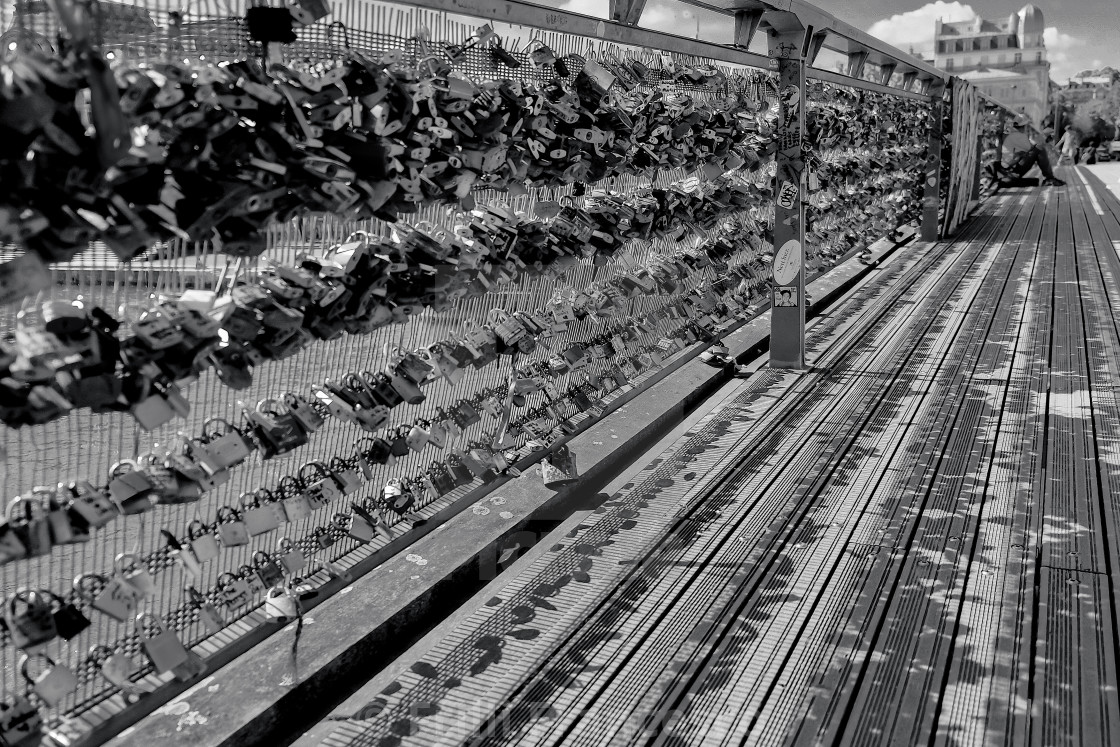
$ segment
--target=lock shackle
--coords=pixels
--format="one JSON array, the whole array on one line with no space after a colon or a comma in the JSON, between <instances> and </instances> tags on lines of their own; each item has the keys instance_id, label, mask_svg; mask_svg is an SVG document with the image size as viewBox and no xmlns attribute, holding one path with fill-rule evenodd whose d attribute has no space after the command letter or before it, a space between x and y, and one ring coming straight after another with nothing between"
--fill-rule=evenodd
<instances>
[{"instance_id":1,"label":"lock shackle","mask_svg":"<svg viewBox=\"0 0 1120 747\"><path fill-rule=\"evenodd\" d=\"M226 588L237 581L242 580L242 577L232 572L223 572L216 578L215 585L219 588Z\"/></svg>"},{"instance_id":2,"label":"lock shackle","mask_svg":"<svg viewBox=\"0 0 1120 747\"><path fill-rule=\"evenodd\" d=\"M246 579L253 575L257 575L257 569L250 565L246 564L242 564L238 569L236 576L242 579Z\"/></svg>"},{"instance_id":3,"label":"lock shackle","mask_svg":"<svg viewBox=\"0 0 1120 747\"><path fill-rule=\"evenodd\" d=\"M114 569L119 574L135 570L147 570L145 562L145 568L139 569L138 567L144 559L137 553L126 552L118 554L114 560Z\"/></svg>"},{"instance_id":4,"label":"lock shackle","mask_svg":"<svg viewBox=\"0 0 1120 747\"><path fill-rule=\"evenodd\" d=\"M288 553L299 549L291 539L287 537L282 537L277 544L277 549L281 552ZM254 553L254 558L257 556Z\"/></svg>"},{"instance_id":5,"label":"lock shackle","mask_svg":"<svg viewBox=\"0 0 1120 747\"><path fill-rule=\"evenodd\" d=\"M149 629L149 625L153 627L158 635L159 634L171 631L159 615L148 611L144 611L137 614L134 619L134 624L138 633L142 634Z\"/></svg>"},{"instance_id":6,"label":"lock shackle","mask_svg":"<svg viewBox=\"0 0 1120 747\"><path fill-rule=\"evenodd\" d=\"M204 421L202 428L202 437L207 444L215 438L230 434L235 432L240 434L240 430L226 419L219 417L213 417ZM214 425L221 425L222 429L216 431L211 427Z\"/></svg>"},{"instance_id":7,"label":"lock shackle","mask_svg":"<svg viewBox=\"0 0 1120 747\"><path fill-rule=\"evenodd\" d=\"M290 408L305 404L309 406L313 406L311 402L297 393L288 390L281 395L281 401Z\"/></svg>"},{"instance_id":8,"label":"lock shackle","mask_svg":"<svg viewBox=\"0 0 1120 747\"><path fill-rule=\"evenodd\" d=\"M297 474L300 480L305 486L312 483L304 473L310 467L316 469L316 474L312 476L312 480L317 477L320 480L330 479L335 480L335 473L324 463L320 461L310 461L301 466Z\"/></svg>"},{"instance_id":9,"label":"lock shackle","mask_svg":"<svg viewBox=\"0 0 1120 747\"><path fill-rule=\"evenodd\" d=\"M73 590L83 601L92 602L105 588L109 582L109 578L101 574L91 572L79 575L74 578L72 585Z\"/></svg>"},{"instance_id":10,"label":"lock shackle","mask_svg":"<svg viewBox=\"0 0 1120 747\"><path fill-rule=\"evenodd\" d=\"M243 492L239 497L238 502L240 509L244 511L249 510L258 509L262 507L261 499L259 494L257 491ZM250 499L247 503L246 499Z\"/></svg>"},{"instance_id":11,"label":"lock shackle","mask_svg":"<svg viewBox=\"0 0 1120 747\"><path fill-rule=\"evenodd\" d=\"M29 497L21 495L14 498L8 503L5 513L8 522L15 523L16 517L15 512L19 507L23 506L23 517L21 517L24 522L30 521L33 516L33 508L38 502Z\"/></svg>"},{"instance_id":12,"label":"lock shackle","mask_svg":"<svg viewBox=\"0 0 1120 747\"><path fill-rule=\"evenodd\" d=\"M216 524L233 523L242 521L242 515L236 508L227 505L218 508L216 515Z\"/></svg>"},{"instance_id":13,"label":"lock shackle","mask_svg":"<svg viewBox=\"0 0 1120 747\"><path fill-rule=\"evenodd\" d=\"M192 541L198 539L206 534L212 533L212 526L205 524L201 519L194 519L188 524L187 533L188 540Z\"/></svg>"},{"instance_id":14,"label":"lock shackle","mask_svg":"<svg viewBox=\"0 0 1120 747\"><path fill-rule=\"evenodd\" d=\"M29 612L33 609L46 607L51 610L54 600L62 601L60 597L52 592L45 590L38 590L20 587L8 597L4 604L5 618L11 619L16 617L18 605L22 602L25 608L25 612Z\"/></svg>"},{"instance_id":15,"label":"lock shackle","mask_svg":"<svg viewBox=\"0 0 1120 747\"><path fill-rule=\"evenodd\" d=\"M275 416L283 415L285 411L283 404L279 399L273 398L267 398L258 402L256 406L255 411L260 414Z\"/></svg>"},{"instance_id":16,"label":"lock shackle","mask_svg":"<svg viewBox=\"0 0 1120 747\"><path fill-rule=\"evenodd\" d=\"M306 486L299 477L291 475L284 475L278 482L276 487L279 494L283 497L294 497L303 492Z\"/></svg>"},{"instance_id":17,"label":"lock shackle","mask_svg":"<svg viewBox=\"0 0 1120 747\"><path fill-rule=\"evenodd\" d=\"M337 29L341 30L343 42L343 50L350 53L351 48L351 44L348 27L342 21L333 21L327 28L326 33L328 43L333 43L334 31Z\"/></svg>"},{"instance_id":18,"label":"lock shackle","mask_svg":"<svg viewBox=\"0 0 1120 747\"><path fill-rule=\"evenodd\" d=\"M34 653L24 654L19 661L18 665L18 669L20 673L28 683L30 685L34 685L35 681L28 671L32 659L38 659L45 660L50 668L56 667L57 663L45 652L36 652Z\"/></svg>"},{"instance_id":19,"label":"lock shackle","mask_svg":"<svg viewBox=\"0 0 1120 747\"><path fill-rule=\"evenodd\" d=\"M116 478L132 472L138 471L139 467L134 460L121 460L114 464L110 468L109 475L110 481Z\"/></svg>"},{"instance_id":20,"label":"lock shackle","mask_svg":"<svg viewBox=\"0 0 1120 747\"><path fill-rule=\"evenodd\" d=\"M259 550L254 552L250 559L254 568L260 569L274 562L271 556L265 550Z\"/></svg>"}]
</instances>

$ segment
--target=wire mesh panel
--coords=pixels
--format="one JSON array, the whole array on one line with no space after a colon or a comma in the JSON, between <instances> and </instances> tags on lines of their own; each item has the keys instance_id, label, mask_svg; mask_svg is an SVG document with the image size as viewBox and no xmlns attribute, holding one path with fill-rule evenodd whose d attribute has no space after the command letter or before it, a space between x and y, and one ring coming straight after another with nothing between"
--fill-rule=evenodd
<instances>
[{"instance_id":1,"label":"wire mesh panel","mask_svg":"<svg viewBox=\"0 0 1120 747\"><path fill-rule=\"evenodd\" d=\"M360 56L405 78L417 108L459 89L466 108L502 94L525 110L535 91L554 90L556 97L517 123L497 117L487 123L542 170L512 178L514 159L495 158L488 168L463 166L484 121L458 122L451 155L471 179L453 195L431 164L438 142L393 157L416 163L419 199L369 216L322 208L321 194L263 226L240 227L264 248L235 259L230 248L246 237L170 235L125 264L115 245L97 241L71 259L52 263L49 287L0 312L14 339L31 339L73 298L138 327L157 299L184 299L191 292L267 287L276 299L306 279L305 289L335 288L321 268L357 246L390 268L407 264L407 248L454 248L452 275L471 279L459 295L435 286L418 301L394 284L382 323L294 346L290 356L273 347L236 386L212 364L183 377L178 417L145 430L126 412L94 412L84 406L3 434L7 493L45 502L60 483L103 487L124 476L113 467L132 460L154 479L177 464L171 458L218 442L270 401L301 425L301 444L266 460L257 454L198 478L205 491L105 523L84 542L57 544L41 556L14 559L0 569L3 593L40 590L54 614L79 612L91 624L45 644L51 660L75 673L75 686L59 698L31 697L50 722L82 733L174 677L189 680L202 670L197 661L181 662L159 674L152 653L158 630L135 622L135 611L148 611L205 663L282 628L261 606L274 585L282 596L308 595L440 512L477 495L513 462L553 451L556 440L651 378L676 356L690 355L717 325L750 311L768 289L773 223L773 160L778 91L769 73L725 62L604 42L546 29L522 27L377 2L334 3L330 20L299 28L296 42L264 48L250 37L243 4L98 3L96 35L122 81L128 72L190 70L197 77L216 64L267 58L284 67L259 95L314 85ZM916 164L924 158L926 110L912 99L818 83L810 89L810 264L817 270L893 231L916 216ZM45 4L20 2L4 8L5 45L13 60L37 50L61 49L58 22ZM561 140L540 111L566 118L565 97L592 84L602 89L599 115ZM453 349L473 340L477 348L437 377L400 378L419 353L442 341ZM338 392L375 394L380 385L411 399L374 428ZM576 240L590 248L538 269L522 261L535 238ZM19 641L5 633L0 681L5 695L24 692ZM137 608L115 615L110 592L142 590ZM608 169L607 113L627 145ZM388 153L398 144L387 121L369 126ZM510 240L500 260L478 248L500 234ZM213 108L245 106L236 94L213 92ZM250 510L274 516L259 532L244 526ZM198 142L199 162L227 156ZM327 490L330 504L311 511L309 497ZM184 192L185 196L211 205L223 195ZM257 128L262 124L240 113L231 127ZM13 244L4 257L15 262L27 249ZM522 128L534 128L533 147L525 143ZM452 131L433 117L427 129Z\"/></svg>"}]
</instances>

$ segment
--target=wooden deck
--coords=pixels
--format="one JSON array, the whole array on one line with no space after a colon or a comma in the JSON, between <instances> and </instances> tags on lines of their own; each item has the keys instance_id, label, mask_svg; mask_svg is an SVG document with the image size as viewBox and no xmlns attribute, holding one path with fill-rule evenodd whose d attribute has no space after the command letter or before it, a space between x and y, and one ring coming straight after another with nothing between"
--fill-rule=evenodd
<instances>
[{"instance_id":1,"label":"wooden deck","mask_svg":"<svg viewBox=\"0 0 1120 747\"><path fill-rule=\"evenodd\" d=\"M572 530L551 538L484 600L380 677L379 694L325 738L327 747L410 745L716 746L721 745L1120 745L1116 577L1120 556L1120 204L1094 176L1087 181L1067 170L1068 188L1013 191L990 200L954 241L905 252L811 327L813 370L800 373L765 369L729 387L715 407Z\"/></svg>"}]
</instances>

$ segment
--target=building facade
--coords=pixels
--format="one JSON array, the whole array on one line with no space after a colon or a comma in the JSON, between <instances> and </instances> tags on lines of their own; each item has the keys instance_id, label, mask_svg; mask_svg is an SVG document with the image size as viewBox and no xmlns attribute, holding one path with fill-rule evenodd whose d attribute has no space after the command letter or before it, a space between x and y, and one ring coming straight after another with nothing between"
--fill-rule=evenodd
<instances>
[{"instance_id":1,"label":"building facade","mask_svg":"<svg viewBox=\"0 0 1120 747\"><path fill-rule=\"evenodd\" d=\"M986 94L1028 117L1037 126L1049 111L1050 101L1049 65L1044 40L1044 20L1042 12L1036 6L1028 4L1018 12L1000 20L984 19L978 15L971 20L951 22L937 21L935 31L934 66L970 81Z\"/></svg>"}]
</instances>

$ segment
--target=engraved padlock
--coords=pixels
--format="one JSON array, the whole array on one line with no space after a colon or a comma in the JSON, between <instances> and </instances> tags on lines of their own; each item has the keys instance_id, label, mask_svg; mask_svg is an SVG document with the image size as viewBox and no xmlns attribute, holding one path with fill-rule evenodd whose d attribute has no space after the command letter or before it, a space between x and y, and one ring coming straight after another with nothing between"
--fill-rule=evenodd
<instances>
[{"instance_id":1,"label":"engraved padlock","mask_svg":"<svg viewBox=\"0 0 1120 747\"><path fill-rule=\"evenodd\" d=\"M332 502L342 496L341 488L327 465L318 461L305 463L300 469L297 476L304 486L304 492L312 512L328 506Z\"/></svg>"}]
</instances>

